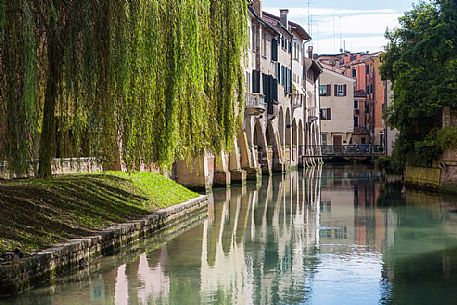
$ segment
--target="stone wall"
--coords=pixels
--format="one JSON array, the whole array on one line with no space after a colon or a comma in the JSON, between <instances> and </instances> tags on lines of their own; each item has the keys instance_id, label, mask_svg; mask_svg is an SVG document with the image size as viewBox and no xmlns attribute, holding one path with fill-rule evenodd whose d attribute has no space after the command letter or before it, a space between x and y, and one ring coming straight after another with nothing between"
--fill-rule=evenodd
<instances>
[{"instance_id":1,"label":"stone wall","mask_svg":"<svg viewBox=\"0 0 457 305\"><path fill-rule=\"evenodd\" d=\"M417 167L407 166L405 172L405 180L407 184L436 189L440 188L440 181L441 171L439 167L435 168Z\"/></svg>"},{"instance_id":2,"label":"stone wall","mask_svg":"<svg viewBox=\"0 0 457 305\"><path fill-rule=\"evenodd\" d=\"M207 196L202 196L188 201L156 212L142 219L123 224L113 226L86 238L71 240L37 253L16 263L6 263L0 265L0 296L17 294L38 286L51 283L56 276L68 273L77 269L83 269L92 260L100 256L109 254L118 249L134 241L144 237L154 232L160 232L205 208L207 204Z\"/></svg>"},{"instance_id":3,"label":"stone wall","mask_svg":"<svg viewBox=\"0 0 457 305\"><path fill-rule=\"evenodd\" d=\"M457 150L448 150L443 153L441 160L437 161L432 168L416 167L406 167L405 178L406 183L413 185L449 192L457 193Z\"/></svg>"},{"instance_id":4,"label":"stone wall","mask_svg":"<svg viewBox=\"0 0 457 305\"><path fill-rule=\"evenodd\" d=\"M94 158L64 158L60 159L53 159L51 165L52 170L52 174L58 175L67 174L83 173L92 172L96 172L103 171L103 167L100 161ZM34 168L37 168L37 162L31 162L28 174L18 175L10 171L8 166L8 162L4 161L0 161L0 179L7 179L20 178L33 177L35 172Z\"/></svg>"},{"instance_id":5,"label":"stone wall","mask_svg":"<svg viewBox=\"0 0 457 305\"><path fill-rule=\"evenodd\" d=\"M442 159L440 163L441 173L441 189L444 191L457 192L457 150L448 150L443 153Z\"/></svg>"}]
</instances>

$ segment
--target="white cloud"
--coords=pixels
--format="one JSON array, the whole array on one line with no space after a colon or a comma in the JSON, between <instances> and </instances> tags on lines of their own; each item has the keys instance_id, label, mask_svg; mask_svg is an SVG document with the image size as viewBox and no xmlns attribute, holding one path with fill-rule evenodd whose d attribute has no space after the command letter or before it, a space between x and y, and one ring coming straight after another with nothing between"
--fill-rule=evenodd
<instances>
[{"instance_id":1,"label":"white cloud","mask_svg":"<svg viewBox=\"0 0 457 305\"><path fill-rule=\"evenodd\" d=\"M386 43L384 38L384 34L387 28L392 29L398 25L398 19L402 14L390 9L376 10L352 10L344 9L340 10L321 8L310 8L310 14L312 21L312 26L310 33L313 38L313 43L317 53L334 53L339 51L343 44L342 42L346 40L346 49L352 51L368 51L373 52L381 50ZM306 29L308 29L308 10L305 8L291 8L289 11L289 19L300 24ZM279 8L268 7L264 10L273 14L279 14Z\"/></svg>"}]
</instances>

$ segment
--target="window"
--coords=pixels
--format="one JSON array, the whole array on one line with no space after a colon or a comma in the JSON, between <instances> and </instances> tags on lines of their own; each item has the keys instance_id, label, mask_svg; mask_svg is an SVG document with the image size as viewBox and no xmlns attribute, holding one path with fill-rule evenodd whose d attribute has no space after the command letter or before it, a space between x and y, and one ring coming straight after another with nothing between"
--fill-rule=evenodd
<instances>
[{"instance_id":1,"label":"window","mask_svg":"<svg viewBox=\"0 0 457 305\"><path fill-rule=\"evenodd\" d=\"M256 33L255 26L252 26L252 43L251 41L252 46L252 50L255 51L256 49Z\"/></svg>"},{"instance_id":2,"label":"window","mask_svg":"<svg viewBox=\"0 0 457 305\"><path fill-rule=\"evenodd\" d=\"M337 91L337 96L344 96L344 94L343 85L337 85L337 88L336 93Z\"/></svg>"},{"instance_id":3,"label":"window","mask_svg":"<svg viewBox=\"0 0 457 305\"><path fill-rule=\"evenodd\" d=\"M327 85L320 85L319 88L319 92L320 96L327 96Z\"/></svg>"},{"instance_id":4,"label":"window","mask_svg":"<svg viewBox=\"0 0 457 305\"><path fill-rule=\"evenodd\" d=\"M359 126L359 121L358 116L354 116L354 128L358 128Z\"/></svg>"},{"instance_id":5,"label":"window","mask_svg":"<svg viewBox=\"0 0 457 305\"><path fill-rule=\"evenodd\" d=\"M323 133L322 136L322 143L323 145L327 145L327 134Z\"/></svg>"},{"instance_id":6,"label":"window","mask_svg":"<svg viewBox=\"0 0 457 305\"><path fill-rule=\"evenodd\" d=\"M263 32L262 39L262 54L263 56L267 56L267 43L266 34L267 33Z\"/></svg>"},{"instance_id":7,"label":"window","mask_svg":"<svg viewBox=\"0 0 457 305\"><path fill-rule=\"evenodd\" d=\"M352 77L355 78L356 78L357 74L356 69L352 69Z\"/></svg>"},{"instance_id":8,"label":"window","mask_svg":"<svg viewBox=\"0 0 457 305\"><path fill-rule=\"evenodd\" d=\"M346 96L347 92L347 85L335 85L335 96Z\"/></svg>"},{"instance_id":9,"label":"window","mask_svg":"<svg viewBox=\"0 0 457 305\"><path fill-rule=\"evenodd\" d=\"M251 75L250 73L246 71L246 88L248 93L252 92L251 91Z\"/></svg>"},{"instance_id":10,"label":"window","mask_svg":"<svg viewBox=\"0 0 457 305\"><path fill-rule=\"evenodd\" d=\"M247 30L248 34L248 49L251 50L252 50L252 37L251 39L252 35L251 30L252 32L252 30L249 26Z\"/></svg>"},{"instance_id":11,"label":"window","mask_svg":"<svg viewBox=\"0 0 457 305\"><path fill-rule=\"evenodd\" d=\"M359 108L358 101L355 100L354 103L354 109L358 109Z\"/></svg>"},{"instance_id":12,"label":"window","mask_svg":"<svg viewBox=\"0 0 457 305\"><path fill-rule=\"evenodd\" d=\"M255 93L260 93L260 71L257 70L253 70L252 75L252 92Z\"/></svg>"},{"instance_id":13,"label":"window","mask_svg":"<svg viewBox=\"0 0 457 305\"><path fill-rule=\"evenodd\" d=\"M271 60L274 61L278 61L278 42L276 38L274 38L271 43ZM279 79L279 76L276 77Z\"/></svg>"},{"instance_id":14,"label":"window","mask_svg":"<svg viewBox=\"0 0 457 305\"><path fill-rule=\"evenodd\" d=\"M331 108L324 108L320 109L320 119L323 120L331 120Z\"/></svg>"},{"instance_id":15,"label":"window","mask_svg":"<svg viewBox=\"0 0 457 305\"><path fill-rule=\"evenodd\" d=\"M368 75L370 71L370 67L367 63L366 68L366 74Z\"/></svg>"},{"instance_id":16,"label":"window","mask_svg":"<svg viewBox=\"0 0 457 305\"><path fill-rule=\"evenodd\" d=\"M276 63L276 78L279 82L281 79L281 67L280 63Z\"/></svg>"}]
</instances>

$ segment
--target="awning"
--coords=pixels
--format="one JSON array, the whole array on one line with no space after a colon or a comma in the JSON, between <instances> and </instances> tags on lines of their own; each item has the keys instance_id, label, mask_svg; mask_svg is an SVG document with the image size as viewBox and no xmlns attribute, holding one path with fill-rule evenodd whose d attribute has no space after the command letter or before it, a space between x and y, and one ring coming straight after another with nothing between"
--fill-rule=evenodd
<instances>
[{"instance_id":1,"label":"awning","mask_svg":"<svg viewBox=\"0 0 457 305\"><path fill-rule=\"evenodd\" d=\"M292 82L292 86L293 88L292 93L297 95L298 94L305 94L302 88L298 83L294 82Z\"/></svg>"}]
</instances>

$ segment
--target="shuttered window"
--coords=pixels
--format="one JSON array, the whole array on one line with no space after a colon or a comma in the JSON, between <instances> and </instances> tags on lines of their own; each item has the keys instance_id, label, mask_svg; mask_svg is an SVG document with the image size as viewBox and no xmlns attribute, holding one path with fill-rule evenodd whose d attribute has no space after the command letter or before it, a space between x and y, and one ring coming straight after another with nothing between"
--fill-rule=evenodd
<instances>
[{"instance_id":1,"label":"shuttered window","mask_svg":"<svg viewBox=\"0 0 457 305\"><path fill-rule=\"evenodd\" d=\"M278 61L278 44L276 39L273 39L271 45L271 57L272 61Z\"/></svg>"},{"instance_id":2,"label":"shuttered window","mask_svg":"<svg viewBox=\"0 0 457 305\"><path fill-rule=\"evenodd\" d=\"M278 96L278 81L277 79L273 79L272 90L272 97L273 101L279 102L277 101L279 101Z\"/></svg>"},{"instance_id":3,"label":"shuttered window","mask_svg":"<svg viewBox=\"0 0 457 305\"><path fill-rule=\"evenodd\" d=\"M255 93L260 93L260 71L256 70L253 70L252 77L252 92Z\"/></svg>"},{"instance_id":4,"label":"shuttered window","mask_svg":"<svg viewBox=\"0 0 457 305\"><path fill-rule=\"evenodd\" d=\"M280 81L281 71L281 67L280 63L276 63L276 78L279 82Z\"/></svg>"}]
</instances>

